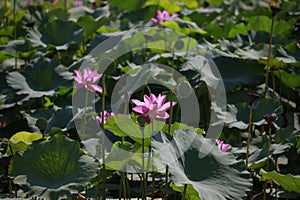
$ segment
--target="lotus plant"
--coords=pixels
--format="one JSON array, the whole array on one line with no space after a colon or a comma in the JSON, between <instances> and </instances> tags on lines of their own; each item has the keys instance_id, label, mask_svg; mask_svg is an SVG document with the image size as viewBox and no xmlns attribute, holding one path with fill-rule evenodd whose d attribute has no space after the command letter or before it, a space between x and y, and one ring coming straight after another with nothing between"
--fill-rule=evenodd
<instances>
[{"instance_id":1,"label":"lotus plant","mask_svg":"<svg viewBox=\"0 0 300 200\"><path fill-rule=\"evenodd\" d=\"M157 24L160 24L162 22L175 18L179 15L177 14L173 14L171 17L169 12L165 10L163 11L157 10L157 14L156 18L151 18L151 21Z\"/></svg>"},{"instance_id":2,"label":"lotus plant","mask_svg":"<svg viewBox=\"0 0 300 200\"><path fill-rule=\"evenodd\" d=\"M96 91L102 93L102 87L98 85L97 84L98 80L102 77L102 74L97 73L97 71L96 70L92 71L91 69L85 67L83 75L80 71L76 70L74 70L76 77L74 77L75 82L76 80L75 88L84 88L89 91L91 92L95 92Z\"/></svg>"},{"instance_id":3,"label":"lotus plant","mask_svg":"<svg viewBox=\"0 0 300 200\"><path fill-rule=\"evenodd\" d=\"M166 95L161 95L160 93L157 97L153 94L150 94L150 96L144 95L144 102L142 102L136 99L132 99L132 101L136 106L131 109L136 112L141 114L142 116L146 117L146 121L147 123L151 123L154 119L158 118L163 119L167 119L171 116L165 111L170 110L171 104L170 102L165 103L166 99ZM176 106L176 102L172 102L172 106Z\"/></svg>"}]
</instances>

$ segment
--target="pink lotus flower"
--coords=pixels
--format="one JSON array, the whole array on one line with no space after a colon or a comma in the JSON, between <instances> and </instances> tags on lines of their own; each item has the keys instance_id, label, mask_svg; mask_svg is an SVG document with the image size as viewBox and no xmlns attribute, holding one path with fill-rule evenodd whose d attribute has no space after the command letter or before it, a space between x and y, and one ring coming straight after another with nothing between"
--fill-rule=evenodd
<instances>
[{"instance_id":1,"label":"pink lotus flower","mask_svg":"<svg viewBox=\"0 0 300 200\"><path fill-rule=\"evenodd\" d=\"M157 14L156 18L151 18L151 21L157 24L160 24L162 22L175 18L179 15L177 14L173 14L171 17L169 12L165 10L161 12L160 10L157 10Z\"/></svg>"},{"instance_id":2,"label":"pink lotus flower","mask_svg":"<svg viewBox=\"0 0 300 200\"><path fill-rule=\"evenodd\" d=\"M74 1L73 4L74 7L78 7L83 6L83 1Z\"/></svg>"},{"instance_id":3,"label":"pink lotus flower","mask_svg":"<svg viewBox=\"0 0 300 200\"><path fill-rule=\"evenodd\" d=\"M76 77L74 77L74 79L76 82L74 88L84 88L91 92L95 92L96 91L102 93L102 87L98 86L97 84L98 80L102 77L102 74L97 73L97 70L93 71L90 69L85 67L83 75L80 71L76 70L74 70Z\"/></svg>"},{"instance_id":4,"label":"pink lotus flower","mask_svg":"<svg viewBox=\"0 0 300 200\"><path fill-rule=\"evenodd\" d=\"M146 117L147 124L148 123L149 123L156 118L164 119L168 119L169 118L169 114L166 111L170 109L171 105L171 103L169 102L165 103L166 99L166 95L163 95L159 94L157 98L154 94L150 94L150 96L144 95L144 102L142 102L136 99L132 99L132 101L135 105L136 103L136 107L132 108L132 110L138 113L142 114L142 116ZM177 102L173 102L171 106L175 106Z\"/></svg>"},{"instance_id":5,"label":"pink lotus flower","mask_svg":"<svg viewBox=\"0 0 300 200\"><path fill-rule=\"evenodd\" d=\"M218 147L222 152L226 152L228 149L230 145L229 144L225 144L224 141L217 139L216 142L218 146Z\"/></svg>"},{"instance_id":6,"label":"pink lotus flower","mask_svg":"<svg viewBox=\"0 0 300 200\"><path fill-rule=\"evenodd\" d=\"M300 41L298 42L297 43L297 47L300 48Z\"/></svg>"},{"instance_id":7,"label":"pink lotus flower","mask_svg":"<svg viewBox=\"0 0 300 200\"><path fill-rule=\"evenodd\" d=\"M53 3L55 4L59 2L61 0L54 0Z\"/></svg>"},{"instance_id":8,"label":"pink lotus flower","mask_svg":"<svg viewBox=\"0 0 300 200\"><path fill-rule=\"evenodd\" d=\"M115 115L113 112L110 112L104 111L104 124L106 122L108 118ZM100 116L96 116L96 119L99 125L101 125L102 121L102 112L100 112Z\"/></svg>"}]
</instances>

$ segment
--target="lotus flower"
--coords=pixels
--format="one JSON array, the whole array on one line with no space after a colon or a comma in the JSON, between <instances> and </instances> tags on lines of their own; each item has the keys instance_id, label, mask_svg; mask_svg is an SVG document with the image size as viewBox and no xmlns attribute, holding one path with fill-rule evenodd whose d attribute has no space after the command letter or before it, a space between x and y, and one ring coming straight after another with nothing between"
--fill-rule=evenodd
<instances>
[{"instance_id":1,"label":"lotus flower","mask_svg":"<svg viewBox=\"0 0 300 200\"><path fill-rule=\"evenodd\" d=\"M104 124L110 116L114 116L114 114L115 113L111 112L104 111ZM100 112L100 116L96 116L96 119L100 126L102 122L102 112Z\"/></svg>"},{"instance_id":2,"label":"lotus flower","mask_svg":"<svg viewBox=\"0 0 300 200\"><path fill-rule=\"evenodd\" d=\"M229 144L225 144L224 141L220 140L217 139L216 142L218 146L218 147L222 152L226 152L228 149L230 145Z\"/></svg>"},{"instance_id":3,"label":"lotus flower","mask_svg":"<svg viewBox=\"0 0 300 200\"><path fill-rule=\"evenodd\" d=\"M132 102L137 106L132 108L132 110L136 112L141 114L141 115L146 117L147 124L148 123L152 123L150 122L157 118L164 119L168 119L169 115L166 111L170 109L171 105L171 103L169 102L165 103L166 99L166 95L163 95L159 94L157 98L154 94L150 94L150 96L144 95L144 102L142 102L136 99L132 99ZM177 102L173 102L171 106L175 106Z\"/></svg>"},{"instance_id":4,"label":"lotus flower","mask_svg":"<svg viewBox=\"0 0 300 200\"><path fill-rule=\"evenodd\" d=\"M161 12L160 10L157 10L157 14L156 18L151 18L151 21L157 24L160 24L162 22L175 18L179 15L177 14L173 14L171 17L169 12L165 10Z\"/></svg>"},{"instance_id":5,"label":"lotus flower","mask_svg":"<svg viewBox=\"0 0 300 200\"><path fill-rule=\"evenodd\" d=\"M59 2L59 0L54 0L53 3L55 4Z\"/></svg>"},{"instance_id":6,"label":"lotus flower","mask_svg":"<svg viewBox=\"0 0 300 200\"><path fill-rule=\"evenodd\" d=\"M74 7L78 7L83 6L83 1L74 1L73 4Z\"/></svg>"},{"instance_id":7,"label":"lotus flower","mask_svg":"<svg viewBox=\"0 0 300 200\"><path fill-rule=\"evenodd\" d=\"M300 48L300 41L298 42L297 43L297 47Z\"/></svg>"},{"instance_id":8,"label":"lotus flower","mask_svg":"<svg viewBox=\"0 0 300 200\"><path fill-rule=\"evenodd\" d=\"M98 86L97 83L100 78L101 78L102 74L97 73L97 70L93 71L90 69L85 67L83 75L80 71L76 70L74 70L76 77L74 77L74 79L76 82L74 89L75 88L84 88L91 92L95 92L96 91L102 93L102 87Z\"/></svg>"}]
</instances>

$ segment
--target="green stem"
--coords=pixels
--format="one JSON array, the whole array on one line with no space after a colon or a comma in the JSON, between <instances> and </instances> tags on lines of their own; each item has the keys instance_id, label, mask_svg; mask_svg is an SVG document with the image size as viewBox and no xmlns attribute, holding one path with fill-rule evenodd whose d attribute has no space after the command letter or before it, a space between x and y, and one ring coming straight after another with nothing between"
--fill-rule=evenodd
<instances>
[{"instance_id":1,"label":"green stem","mask_svg":"<svg viewBox=\"0 0 300 200\"><path fill-rule=\"evenodd\" d=\"M126 199L127 195L127 190L125 178L125 172L122 171L121 173L122 179L123 186L122 184L123 191L124 199Z\"/></svg>"},{"instance_id":2,"label":"green stem","mask_svg":"<svg viewBox=\"0 0 300 200\"><path fill-rule=\"evenodd\" d=\"M126 189L128 192L128 199L130 200L131 198L131 193L130 189L129 182L128 178L125 179L126 183Z\"/></svg>"},{"instance_id":3,"label":"green stem","mask_svg":"<svg viewBox=\"0 0 300 200\"><path fill-rule=\"evenodd\" d=\"M267 155L267 164L266 168L268 172L269 171L269 167L270 163L269 165L270 160L269 156L270 158L270 152L271 138L271 128L269 125L268 134L268 140Z\"/></svg>"},{"instance_id":4,"label":"green stem","mask_svg":"<svg viewBox=\"0 0 300 200\"><path fill-rule=\"evenodd\" d=\"M102 78L102 100L102 115L101 119L102 135L102 139L101 137L102 143L102 160L103 164L102 165L103 169L103 173L104 177L106 177L105 160L105 131L104 120L105 102L105 76L103 73ZM106 198L106 178L104 178L103 181L103 199L105 200Z\"/></svg>"},{"instance_id":5,"label":"green stem","mask_svg":"<svg viewBox=\"0 0 300 200\"><path fill-rule=\"evenodd\" d=\"M8 18L9 17L5 16L4 21L4 27L6 28L8 25ZM8 6L7 5L7 0L4 0L4 5L5 11Z\"/></svg>"},{"instance_id":6,"label":"green stem","mask_svg":"<svg viewBox=\"0 0 300 200\"><path fill-rule=\"evenodd\" d=\"M274 27L275 16L273 15L272 14L271 28L270 37L268 51L267 66L265 77L265 85L264 92L264 96L265 98L267 93L268 87L268 79L270 68L271 67L270 64L271 51L272 47L272 41L273 37Z\"/></svg>"},{"instance_id":7,"label":"green stem","mask_svg":"<svg viewBox=\"0 0 300 200\"><path fill-rule=\"evenodd\" d=\"M189 37L188 40L186 52L186 56L185 54L186 58L188 55L190 43L191 37ZM189 36L191 36L191 28L192 27L188 26L190 33L189 31Z\"/></svg>"},{"instance_id":8,"label":"green stem","mask_svg":"<svg viewBox=\"0 0 300 200\"><path fill-rule=\"evenodd\" d=\"M142 137L142 178L143 182L142 191L142 199L145 200L146 198L146 186L147 182L145 181L147 181L145 175L145 165L144 154L145 150L144 141L144 127L141 127Z\"/></svg>"},{"instance_id":9,"label":"green stem","mask_svg":"<svg viewBox=\"0 0 300 200\"><path fill-rule=\"evenodd\" d=\"M67 10L67 0L64 0L64 9Z\"/></svg>"},{"instance_id":10,"label":"green stem","mask_svg":"<svg viewBox=\"0 0 300 200\"><path fill-rule=\"evenodd\" d=\"M184 188L182 195L182 200L185 200L186 193L187 187L187 183L186 185L185 183Z\"/></svg>"},{"instance_id":11,"label":"green stem","mask_svg":"<svg viewBox=\"0 0 300 200\"><path fill-rule=\"evenodd\" d=\"M87 90L85 90L85 103L84 110L84 114L83 118L84 117L81 128L82 129L82 133L85 137L86 136L85 133L86 121L87 113L86 115L87 111L88 101L89 94Z\"/></svg>"},{"instance_id":12,"label":"green stem","mask_svg":"<svg viewBox=\"0 0 300 200\"><path fill-rule=\"evenodd\" d=\"M163 196L164 194L163 199L166 200L167 200L168 196L168 185L169 179L168 181L169 171L169 167L167 164L166 168L165 177L165 186Z\"/></svg>"},{"instance_id":13,"label":"green stem","mask_svg":"<svg viewBox=\"0 0 300 200\"><path fill-rule=\"evenodd\" d=\"M246 158L246 169L248 169L248 161L249 151L250 141L252 129L252 117L253 105L250 105L249 121L248 128L248 138L247 143Z\"/></svg>"},{"instance_id":14,"label":"green stem","mask_svg":"<svg viewBox=\"0 0 300 200\"><path fill-rule=\"evenodd\" d=\"M152 163L152 175L150 176L152 176L151 191L151 199L153 200L154 198L154 194L155 180L154 166ZM151 152L152 154L152 158L153 156L153 152Z\"/></svg>"},{"instance_id":15,"label":"green stem","mask_svg":"<svg viewBox=\"0 0 300 200\"><path fill-rule=\"evenodd\" d=\"M14 0L13 3L13 15L14 29L14 40L18 39L17 38L17 32L16 17L16 0ZM17 58L15 58L15 69L17 69Z\"/></svg>"},{"instance_id":16,"label":"green stem","mask_svg":"<svg viewBox=\"0 0 300 200\"><path fill-rule=\"evenodd\" d=\"M173 92L171 92L170 110L170 116L168 126L168 133L171 134L171 128L173 117ZM162 198L166 200L168 197L168 172L169 166L167 165L166 164L165 180L166 181L164 191L164 198Z\"/></svg>"}]
</instances>

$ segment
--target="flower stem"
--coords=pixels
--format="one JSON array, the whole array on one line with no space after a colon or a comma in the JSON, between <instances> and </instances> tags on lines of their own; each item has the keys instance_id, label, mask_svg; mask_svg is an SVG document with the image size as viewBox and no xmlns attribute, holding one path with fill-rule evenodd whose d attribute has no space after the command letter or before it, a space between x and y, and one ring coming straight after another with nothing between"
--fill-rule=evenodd
<instances>
[{"instance_id":1,"label":"flower stem","mask_svg":"<svg viewBox=\"0 0 300 200\"><path fill-rule=\"evenodd\" d=\"M67 10L67 0L64 0L64 9Z\"/></svg>"},{"instance_id":2,"label":"flower stem","mask_svg":"<svg viewBox=\"0 0 300 200\"><path fill-rule=\"evenodd\" d=\"M142 189L142 199L145 200L146 198L146 179L144 170L145 168L145 163L144 156L145 148L144 144L145 146L144 141L144 127L141 127L142 137L142 178L143 182Z\"/></svg>"},{"instance_id":3,"label":"flower stem","mask_svg":"<svg viewBox=\"0 0 300 200\"><path fill-rule=\"evenodd\" d=\"M85 90L85 99L84 114L83 118L84 117L82 124L81 128L82 126L82 133L85 137L86 135L85 134L86 120L86 115L87 111L88 101L89 94L87 90Z\"/></svg>"},{"instance_id":4,"label":"flower stem","mask_svg":"<svg viewBox=\"0 0 300 200\"><path fill-rule=\"evenodd\" d=\"M271 129L270 131L271 127L269 127L268 132L268 139L267 154L267 161L266 170L269 171L269 167L270 163L269 165L270 160L269 156L270 158L270 152L271 138Z\"/></svg>"},{"instance_id":5,"label":"flower stem","mask_svg":"<svg viewBox=\"0 0 300 200\"><path fill-rule=\"evenodd\" d=\"M173 92L171 92L170 108L170 116L168 126L168 133L171 134L171 128L173 117ZM168 170L169 166L167 164L166 166L165 179L166 183L164 184L166 184L164 190L164 199L166 200L168 196Z\"/></svg>"},{"instance_id":6,"label":"flower stem","mask_svg":"<svg viewBox=\"0 0 300 200\"><path fill-rule=\"evenodd\" d=\"M251 103L250 108L249 118L248 131L248 138L247 143L246 158L246 169L248 169L248 161L249 151L250 141L252 129L252 116L253 106Z\"/></svg>"},{"instance_id":7,"label":"flower stem","mask_svg":"<svg viewBox=\"0 0 300 200\"><path fill-rule=\"evenodd\" d=\"M187 183L186 185L185 183L184 188L182 195L182 200L185 200L186 193L187 187Z\"/></svg>"},{"instance_id":8,"label":"flower stem","mask_svg":"<svg viewBox=\"0 0 300 200\"><path fill-rule=\"evenodd\" d=\"M188 26L189 30L189 34L187 46L186 53L185 57L186 56L187 58L188 55L190 43L191 37L191 28L192 27Z\"/></svg>"},{"instance_id":9,"label":"flower stem","mask_svg":"<svg viewBox=\"0 0 300 200\"><path fill-rule=\"evenodd\" d=\"M271 53L272 45L273 34L274 30L274 25L275 17L276 16L272 15L271 28L270 37L268 51L267 66L265 77L265 85L264 92L264 96L265 98L267 93L268 87L268 79L270 68L271 67L270 64Z\"/></svg>"},{"instance_id":10,"label":"flower stem","mask_svg":"<svg viewBox=\"0 0 300 200\"><path fill-rule=\"evenodd\" d=\"M13 16L14 30L14 40L18 39L17 38L17 32L16 17L16 0L14 0L13 3ZM15 69L17 69L17 58L15 58Z\"/></svg>"},{"instance_id":11,"label":"flower stem","mask_svg":"<svg viewBox=\"0 0 300 200\"><path fill-rule=\"evenodd\" d=\"M101 97L102 103L102 116L101 120L102 132L102 139L101 137L102 143L102 160L103 164L102 165L103 169L103 173L104 177L106 177L105 160L105 131L104 120L105 102L105 76L103 73L102 78L102 99ZM105 200L106 198L106 178L104 178L103 181L103 199Z\"/></svg>"},{"instance_id":12,"label":"flower stem","mask_svg":"<svg viewBox=\"0 0 300 200\"><path fill-rule=\"evenodd\" d=\"M164 191L163 195L164 193L163 199L166 200L167 200L168 196L168 184L169 180L168 179L169 171L169 167L170 166L166 165L165 180L165 186Z\"/></svg>"}]
</instances>

